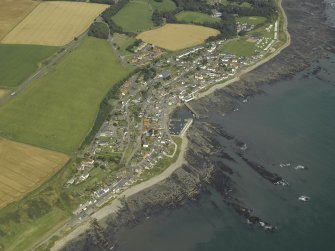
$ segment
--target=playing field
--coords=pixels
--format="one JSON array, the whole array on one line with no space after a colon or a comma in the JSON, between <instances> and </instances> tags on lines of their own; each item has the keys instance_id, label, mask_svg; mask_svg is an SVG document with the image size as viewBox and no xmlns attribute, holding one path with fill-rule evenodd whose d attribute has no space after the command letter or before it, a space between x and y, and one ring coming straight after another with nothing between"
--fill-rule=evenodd
<instances>
[{"instance_id":1,"label":"playing field","mask_svg":"<svg viewBox=\"0 0 335 251\"><path fill-rule=\"evenodd\" d=\"M262 24L266 22L266 18L261 16L245 16L241 17L235 18L237 19L235 20L241 23L246 23L251 25L255 25Z\"/></svg>"},{"instance_id":2,"label":"playing field","mask_svg":"<svg viewBox=\"0 0 335 251\"><path fill-rule=\"evenodd\" d=\"M60 153L42 149L0 138L0 209L11 202L19 199L25 194L40 185L47 178L54 173L68 161L68 156Z\"/></svg>"},{"instance_id":3,"label":"playing field","mask_svg":"<svg viewBox=\"0 0 335 251\"><path fill-rule=\"evenodd\" d=\"M25 44L48 45L61 46L67 44L86 30L93 21L102 11L108 7L108 5L73 2L42 2L21 22L8 34L3 38L2 43L13 44Z\"/></svg>"},{"instance_id":4,"label":"playing field","mask_svg":"<svg viewBox=\"0 0 335 251\"><path fill-rule=\"evenodd\" d=\"M107 92L116 82L124 78L133 69L121 65L107 41L89 37L77 49L69 54L49 73L37 80L24 91L8 102L4 105L0 107L0 133L8 138L14 139L21 142L43 147L61 152L69 153L76 150L88 133L94 122L99 108L100 103Z\"/></svg>"},{"instance_id":5,"label":"playing field","mask_svg":"<svg viewBox=\"0 0 335 251\"><path fill-rule=\"evenodd\" d=\"M222 53L236 54L234 55L249 57L255 55L256 53L257 48L255 44L251 42L247 41L247 39L243 37L236 40L229 41L223 44L221 48Z\"/></svg>"},{"instance_id":6,"label":"playing field","mask_svg":"<svg viewBox=\"0 0 335 251\"><path fill-rule=\"evenodd\" d=\"M171 51L175 51L190 47L195 46L204 42L208 37L218 35L220 32L214 29L196 25L174 24L167 24L162 27L152 30L144 32L138 35L137 38L149 43L153 44L157 46Z\"/></svg>"},{"instance_id":7,"label":"playing field","mask_svg":"<svg viewBox=\"0 0 335 251\"><path fill-rule=\"evenodd\" d=\"M153 12L152 7L147 0L138 0L136 1L131 1L119 11L116 15L112 17L113 21L123 29L123 31L136 33L145 30L149 29L154 26L151 17Z\"/></svg>"},{"instance_id":8,"label":"playing field","mask_svg":"<svg viewBox=\"0 0 335 251\"><path fill-rule=\"evenodd\" d=\"M39 65L42 61L46 59L56 52L60 48L56 47L45 46L29 45L10 45L0 44L0 83L0 87L12 88L20 84L37 70Z\"/></svg>"},{"instance_id":9,"label":"playing field","mask_svg":"<svg viewBox=\"0 0 335 251\"><path fill-rule=\"evenodd\" d=\"M14 28L16 24L23 20L26 15L30 12L39 4L37 1L27 0L1 0L0 3L0 40L10 31Z\"/></svg>"},{"instance_id":10,"label":"playing field","mask_svg":"<svg viewBox=\"0 0 335 251\"><path fill-rule=\"evenodd\" d=\"M200 24L207 23L213 23L220 22L220 19L218 18L212 17L207 14L202 13L198 12L190 11L181 11L183 12L179 12L176 16L176 19L179 21L190 23L196 23Z\"/></svg>"}]
</instances>

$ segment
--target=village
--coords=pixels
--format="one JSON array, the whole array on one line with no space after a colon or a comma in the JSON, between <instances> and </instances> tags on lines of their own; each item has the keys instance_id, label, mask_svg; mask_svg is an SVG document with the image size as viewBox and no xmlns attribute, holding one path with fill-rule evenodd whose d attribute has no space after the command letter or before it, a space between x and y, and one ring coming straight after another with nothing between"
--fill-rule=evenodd
<instances>
[{"instance_id":1,"label":"village","mask_svg":"<svg viewBox=\"0 0 335 251\"><path fill-rule=\"evenodd\" d=\"M176 130L175 121L171 120L170 115L176 107L184 105L196 98L202 92L217 84L233 78L243 69L254 64L274 50L273 46L278 39L278 21L265 28L273 32L273 38L252 38L259 49L255 56L247 57L222 52L221 48L226 41L222 40L209 43L174 54L162 54L161 50L145 43L140 44L132 60L134 62L149 62L156 58L154 62L146 66L144 70L137 73L130 77L121 88L120 99L111 101L112 109L108 120L104 122L92 143L86 147L80 157L80 161L77 166L77 172L66 182L65 187L82 186L80 195L87 199L75 212L79 221L91 214L98 208L108 203L129 187L144 181L163 171L176 160L183 136L192 123L193 118L180 122ZM98 169L104 172L104 180L96 179L94 171ZM246 30L251 28L245 25ZM86 182L91 185L85 186ZM192 112L194 117L198 116Z\"/></svg>"}]
</instances>

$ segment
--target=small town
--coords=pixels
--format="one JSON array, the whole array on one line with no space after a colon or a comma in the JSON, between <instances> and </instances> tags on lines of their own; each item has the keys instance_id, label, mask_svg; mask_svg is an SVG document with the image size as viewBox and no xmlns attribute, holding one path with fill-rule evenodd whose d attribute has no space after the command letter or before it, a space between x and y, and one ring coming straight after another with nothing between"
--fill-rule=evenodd
<instances>
[{"instance_id":1,"label":"small town","mask_svg":"<svg viewBox=\"0 0 335 251\"><path fill-rule=\"evenodd\" d=\"M80 223L84 218L94 213L96 209L108 203L119 196L123 191L160 173L175 161L179 154L178 150L185 133L192 123L193 118L182 120L173 120L170 115L176 107L186 105L195 118L197 116L188 102L197 98L200 93L219 83L232 79L243 69L254 64L274 51L273 45L278 41L278 20L266 28L267 32L271 33L272 38L266 37L259 38L250 36L248 39L253 41L258 49L255 56L246 57L222 52L220 47L227 41L223 40L212 42L171 55L164 54L161 49L143 42L136 48L131 63L136 64L140 63L146 65L144 70L131 76L122 86L119 100L113 100L110 119L104 122L92 143L86 148L78 159L77 172L64 186L69 188L73 186L81 187L77 194L86 199L75 212ZM245 24L240 24L239 28L248 31L253 28ZM102 181L95 170L101 170L105 173Z\"/></svg>"}]
</instances>

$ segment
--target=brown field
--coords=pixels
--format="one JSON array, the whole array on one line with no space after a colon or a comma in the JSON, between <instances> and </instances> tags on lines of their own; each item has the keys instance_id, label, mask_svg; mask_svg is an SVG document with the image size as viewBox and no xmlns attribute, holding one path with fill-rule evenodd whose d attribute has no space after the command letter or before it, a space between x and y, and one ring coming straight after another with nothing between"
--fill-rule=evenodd
<instances>
[{"instance_id":1,"label":"brown field","mask_svg":"<svg viewBox=\"0 0 335 251\"><path fill-rule=\"evenodd\" d=\"M7 95L9 91L8 90L0 89L0 98L1 98Z\"/></svg>"},{"instance_id":2,"label":"brown field","mask_svg":"<svg viewBox=\"0 0 335 251\"><path fill-rule=\"evenodd\" d=\"M20 23L9 33L4 38L1 42L9 44L34 44L39 45L62 46L68 43L85 31L97 16L109 6L107 5L77 2L42 2Z\"/></svg>"},{"instance_id":3,"label":"brown field","mask_svg":"<svg viewBox=\"0 0 335 251\"><path fill-rule=\"evenodd\" d=\"M31 191L40 185L44 181L53 174L67 162L69 158L63 154L23 144L0 138L0 209L9 203L17 200L24 196L27 192Z\"/></svg>"},{"instance_id":4,"label":"brown field","mask_svg":"<svg viewBox=\"0 0 335 251\"><path fill-rule=\"evenodd\" d=\"M162 27L141 33L136 38L141 39L145 42L153 44L157 46L171 51L175 51L190 47L195 46L204 42L208 37L218 35L219 31L214 29L196 25L180 24L167 24Z\"/></svg>"},{"instance_id":5,"label":"brown field","mask_svg":"<svg viewBox=\"0 0 335 251\"><path fill-rule=\"evenodd\" d=\"M0 0L0 40L17 25L20 21L24 19L24 17L36 7L39 3L35 1L29 0Z\"/></svg>"}]
</instances>

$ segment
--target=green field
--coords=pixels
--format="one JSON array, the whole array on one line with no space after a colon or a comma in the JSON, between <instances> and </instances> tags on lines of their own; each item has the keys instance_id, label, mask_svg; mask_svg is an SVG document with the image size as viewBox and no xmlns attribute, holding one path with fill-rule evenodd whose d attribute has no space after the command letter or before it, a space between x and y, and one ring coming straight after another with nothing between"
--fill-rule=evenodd
<instances>
[{"instance_id":1,"label":"green field","mask_svg":"<svg viewBox=\"0 0 335 251\"><path fill-rule=\"evenodd\" d=\"M266 22L266 18L265 17L257 16L242 16L244 17L240 17L236 18L236 21L242 23L246 23L250 25L257 25L262 24Z\"/></svg>"},{"instance_id":2,"label":"green field","mask_svg":"<svg viewBox=\"0 0 335 251\"><path fill-rule=\"evenodd\" d=\"M81 44L79 48L69 54L53 70L43 77L39 79L28 88L0 108L0 131L3 136L22 142L66 153L70 153L78 148L94 123L99 106L101 101L109 89L118 81L124 78L131 70L131 68L122 66L106 41L90 37Z\"/></svg>"},{"instance_id":3,"label":"green field","mask_svg":"<svg viewBox=\"0 0 335 251\"><path fill-rule=\"evenodd\" d=\"M176 7L175 3L171 0L164 0L161 2L157 2L154 0L148 0L149 2L155 10L157 10L161 12L168 11L172 11L176 9Z\"/></svg>"},{"instance_id":4,"label":"green field","mask_svg":"<svg viewBox=\"0 0 335 251\"><path fill-rule=\"evenodd\" d=\"M113 41L117 46L122 56L129 57L133 55L134 54L125 49L130 45L133 44L136 40L135 38L127 36L128 35L116 33L114 34L113 35Z\"/></svg>"},{"instance_id":5,"label":"green field","mask_svg":"<svg viewBox=\"0 0 335 251\"><path fill-rule=\"evenodd\" d=\"M153 10L151 5L145 0L139 0L135 1L131 1L120 10L116 15L112 17L112 20L118 25L123 28L123 31L128 32L132 32L136 33L142 31L147 30L153 27L153 23L151 18Z\"/></svg>"},{"instance_id":6,"label":"green field","mask_svg":"<svg viewBox=\"0 0 335 251\"><path fill-rule=\"evenodd\" d=\"M194 23L200 24L207 23L213 23L220 22L220 19L212 17L207 14L202 13L198 12L188 11L182 11L176 15L176 19L181 22Z\"/></svg>"},{"instance_id":7,"label":"green field","mask_svg":"<svg viewBox=\"0 0 335 251\"><path fill-rule=\"evenodd\" d=\"M10 45L0 44L0 87L11 88L17 86L34 73L38 69L39 65L42 61L46 59L56 52L60 48L56 47L43 46L29 45Z\"/></svg>"},{"instance_id":8,"label":"green field","mask_svg":"<svg viewBox=\"0 0 335 251\"><path fill-rule=\"evenodd\" d=\"M240 56L245 56L247 57L255 55L256 53L257 48L256 45L250 42L246 41L246 38L240 38L236 40L229 41L223 44L221 50L224 53L229 53L234 54Z\"/></svg>"}]
</instances>

